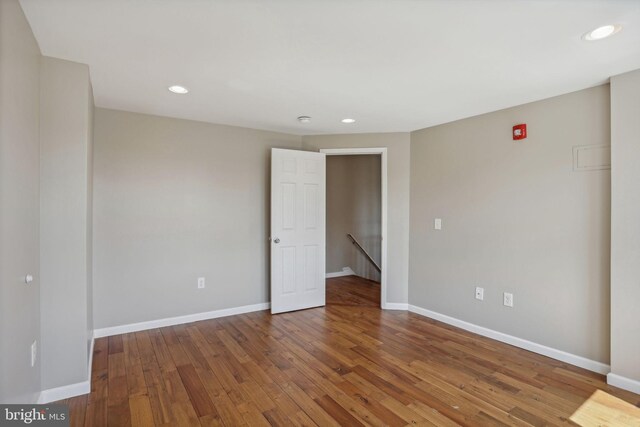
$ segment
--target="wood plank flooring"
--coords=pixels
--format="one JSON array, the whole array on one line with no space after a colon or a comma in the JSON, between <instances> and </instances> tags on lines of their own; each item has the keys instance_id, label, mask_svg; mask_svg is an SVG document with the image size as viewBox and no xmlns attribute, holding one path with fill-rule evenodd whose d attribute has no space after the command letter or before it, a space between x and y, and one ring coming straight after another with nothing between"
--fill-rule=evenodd
<instances>
[{"instance_id":1,"label":"wood plank flooring","mask_svg":"<svg viewBox=\"0 0 640 427\"><path fill-rule=\"evenodd\" d=\"M326 282L326 304L331 305L362 306L380 307L380 300L381 296L380 283L353 275L329 279Z\"/></svg>"},{"instance_id":2,"label":"wood plank flooring","mask_svg":"<svg viewBox=\"0 0 640 427\"><path fill-rule=\"evenodd\" d=\"M640 427L640 408L639 408L599 390L598 390L572 415L571 420L580 425L608 426L609 427L621 426L630 427Z\"/></svg>"},{"instance_id":3,"label":"wood plank flooring","mask_svg":"<svg viewBox=\"0 0 640 427\"><path fill-rule=\"evenodd\" d=\"M97 339L94 351L91 394L63 401L70 405L71 426L358 426L362 425L481 426L520 426L573 425L569 418L596 390L603 390L636 406L640 405L640 396L608 386L603 376L498 342L408 312L380 310L376 304L373 283L352 278L329 279L326 307L272 316L265 311Z\"/></svg>"}]
</instances>

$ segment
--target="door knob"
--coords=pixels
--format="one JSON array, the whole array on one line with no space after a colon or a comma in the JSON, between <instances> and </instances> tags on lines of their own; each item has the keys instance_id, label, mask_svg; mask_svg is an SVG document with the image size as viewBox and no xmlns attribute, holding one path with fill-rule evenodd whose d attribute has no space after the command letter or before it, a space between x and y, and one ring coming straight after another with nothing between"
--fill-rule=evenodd
<instances>
[{"instance_id":1,"label":"door knob","mask_svg":"<svg viewBox=\"0 0 640 427\"><path fill-rule=\"evenodd\" d=\"M277 244L281 241L280 240L279 238L275 238L274 241L275 244Z\"/></svg>"}]
</instances>

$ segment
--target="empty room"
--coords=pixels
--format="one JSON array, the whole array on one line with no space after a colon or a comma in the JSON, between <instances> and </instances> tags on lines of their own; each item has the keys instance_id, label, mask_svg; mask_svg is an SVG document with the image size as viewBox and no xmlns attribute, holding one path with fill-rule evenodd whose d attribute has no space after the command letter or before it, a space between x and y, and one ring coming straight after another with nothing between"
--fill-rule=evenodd
<instances>
[{"instance_id":1,"label":"empty room","mask_svg":"<svg viewBox=\"0 0 640 427\"><path fill-rule=\"evenodd\" d=\"M640 0L0 0L0 425L113 426L640 426Z\"/></svg>"}]
</instances>

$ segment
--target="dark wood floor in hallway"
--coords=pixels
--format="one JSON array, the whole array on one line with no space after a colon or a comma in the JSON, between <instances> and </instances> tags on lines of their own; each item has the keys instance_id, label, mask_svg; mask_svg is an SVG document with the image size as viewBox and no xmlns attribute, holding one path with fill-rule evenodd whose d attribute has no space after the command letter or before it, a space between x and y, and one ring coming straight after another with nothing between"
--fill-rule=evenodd
<instances>
[{"instance_id":1,"label":"dark wood floor in hallway","mask_svg":"<svg viewBox=\"0 0 640 427\"><path fill-rule=\"evenodd\" d=\"M268 311L258 312L97 339L93 358L92 393L65 401L70 405L72 426L170 426L351 426L368 425L479 426L512 425L517 426L570 425L569 417L599 388L637 406L640 402L640 396L607 386L603 376L461 330L409 312L379 310L375 300L373 283L352 277L329 281L326 307L272 316ZM347 284L348 295L344 294L339 284Z\"/></svg>"},{"instance_id":2,"label":"dark wood floor in hallway","mask_svg":"<svg viewBox=\"0 0 640 427\"><path fill-rule=\"evenodd\" d=\"M380 307L381 292L380 289L380 283L362 278L357 276L352 275L342 277L327 279L326 284L326 304L331 305L358 306Z\"/></svg>"}]
</instances>

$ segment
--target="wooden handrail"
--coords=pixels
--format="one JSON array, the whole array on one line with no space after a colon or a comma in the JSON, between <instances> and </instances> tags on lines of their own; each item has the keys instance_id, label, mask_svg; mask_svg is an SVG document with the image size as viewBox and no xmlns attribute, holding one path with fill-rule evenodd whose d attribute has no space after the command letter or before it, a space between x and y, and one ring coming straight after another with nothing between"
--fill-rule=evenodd
<instances>
[{"instance_id":1,"label":"wooden handrail","mask_svg":"<svg viewBox=\"0 0 640 427\"><path fill-rule=\"evenodd\" d=\"M347 236L351 239L352 243L358 247L359 249L373 265L379 273L380 271L381 273L381 268L368 253L360 244L351 233L347 233Z\"/></svg>"}]
</instances>

